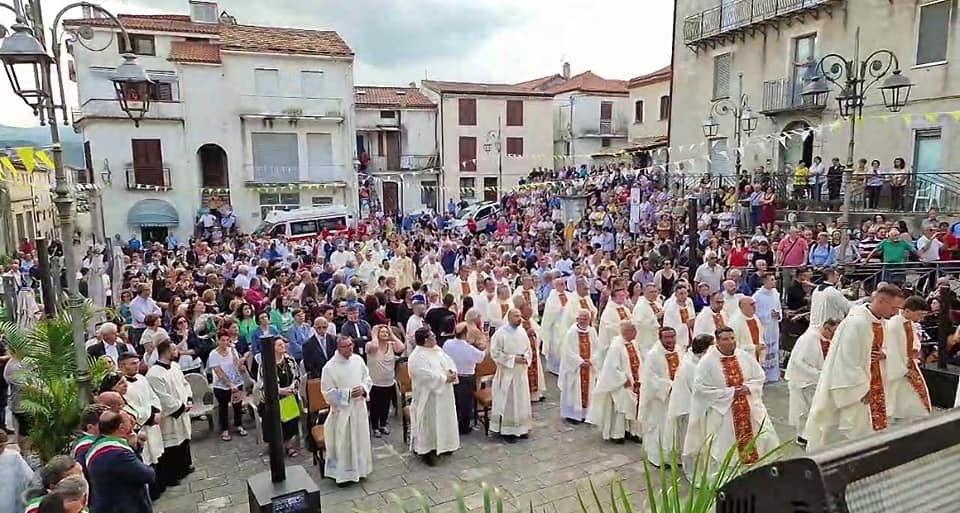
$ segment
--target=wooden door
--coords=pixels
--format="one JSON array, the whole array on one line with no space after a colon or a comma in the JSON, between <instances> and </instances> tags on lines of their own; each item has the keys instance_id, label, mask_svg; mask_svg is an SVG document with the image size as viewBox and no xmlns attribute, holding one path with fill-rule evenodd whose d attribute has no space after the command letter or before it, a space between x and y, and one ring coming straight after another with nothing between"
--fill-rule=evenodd
<instances>
[{"instance_id":1,"label":"wooden door","mask_svg":"<svg viewBox=\"0 0 960 513\"><path fill-rule=\"evenodd\" d=\"M137 184L152 185L165 185L163 182L163 164L161 142L159 139L132 139L132 145L134 176Z\"/></svg>"},{"instance_id":2,"label":"wooden door","mask_svg":"<svg viewBox=\"0 0 960 513\"><path fill-rule=\"evenodd\" d=\"M386 132L386 146L387 170L394 171L400 170L400 143L399 132Z\"/></svg>"},{"instance_id":3,"label":"wooden door","mask_svg":"<svg viewBox=\"0 0 960 513\"><path fill-rule=\"evenodd\" d=\"M399 210L399 186L397 182L382 182L383 208L384 213L391 216L396 215Z\"/></svg>"}]
</instances>

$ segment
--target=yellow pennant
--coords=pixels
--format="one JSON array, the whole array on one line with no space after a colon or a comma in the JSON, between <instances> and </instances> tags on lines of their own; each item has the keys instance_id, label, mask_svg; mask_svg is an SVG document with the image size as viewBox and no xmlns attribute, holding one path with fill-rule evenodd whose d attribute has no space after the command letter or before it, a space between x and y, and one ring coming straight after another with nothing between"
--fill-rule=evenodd
<instances>
[{"instance_id":1,"label":"yellow pennant","mask_svg":"<svg viewBox=\"0 0 960 513\"><path fill-rule=\"evenodd\" d=\"M953 118L959 122L960 122L960 111L953 111L955 112L951 112L950 114Z\"/></svg>"},{"instance_id":2,"label":"yellow pennant","mask_svg":"<svg viewBox=\"0 0 960 513\"><path fill-rule=\"evenodd\" d=\"M15 148L15 151L19 157L24 167L28 173L32 173L36 166L36 152L34 148L30 147L21 147L19 148Z\"/></svg>"},{"instance_id":3,"label":"yellow pennant","mask_svg":"<svg viewBox=\"0 0 960 513\"><path fill-rule=\"evenodd\" d=\"M940 113L933 112L926 114L926 118L929 123L934 124L938 122L939 114Z\"/></svg>"},{"instance_id":4,"label":"yellow pennant","mask_svg":"<svg viewBox=\"0 0 960 513\"><path fill-rule=\"evenodd\" d=\"M7 170L12 174L16 174L16 169L13 164L10 158L6 156L2 156L0 159L0 179L5 179L5 174L4 176L3 170Z\"/></svg>"},{"instance_id":5,"label":"yellow pennant","mask_svg":"<svg viewBox=\"0 0 960 513\"><path fill-rule=\"evenodd\" d=\"M907 126L909 128L912 122L913 116L910 114L903 114L902 118L904 122Z\"/></svg>"},{"instance_id":6,"label":"yellow pennant","mask_svg":"<svg viewBox=\"0 0 960 513\"><path fill-rule=\"evenodd\" d=\"M55 170L55 166L53 161L47 153L47 152L42 150L37 152L36 156L40 161L42 163L46 166L48 170L53 171Z\"/></svg>"}]
</instances>

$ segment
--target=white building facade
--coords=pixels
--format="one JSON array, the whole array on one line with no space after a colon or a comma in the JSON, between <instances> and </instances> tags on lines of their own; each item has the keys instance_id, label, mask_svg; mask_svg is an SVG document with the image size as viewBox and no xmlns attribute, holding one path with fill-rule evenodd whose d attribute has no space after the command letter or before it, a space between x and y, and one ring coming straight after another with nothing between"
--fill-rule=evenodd
<instances>
[{"instance_id":1,"label":"white building facade","mask_svg":"<svg viewBox=\"0 0 960 513\"><path fill-rule=\"evenodd\" d=\"M628 81L629 99L631 118L628 128L628 146L631 152L637 156L637 164L645 167L655 164L663 164L668 160L669 130L671 107L671 70L669 66L650 73L632 78Z\"/></svg>"},{"instance_id":2,"label":"white building facade","mask_svg":"<svg viewBox=\"0 0 960 513\"><path fill-rule=\"evenodd\" d=\"M116 51L91 52L79 44L72 47L79 98L73 121L83 136L93 179L103 187L104 235L136 236L161 241L169 232L184 240L194 233L197 216L204 209L232 210L241 230L253 230L268 211L338 203L357 210L353 93L353 53L336 32L239 25L228 15L218 15L216 4L191 2L191 15L128 15L120 18L132 39L132 50L153 81L150 110L138 128L121 112L109 76L118 63L120 51L116 28L107 20L97 18L69 21L70 25L85 25L94 29L94 38L86 44L93 49L108 45Z\"/></svg>"},{"instance_id":3,"label":"white building facade","mask_svg":"<svg viewBox=\"0 0 960 513\"><path fill-rule=\"evenodd\" d=\"M437 129L442 169L440 203L446 205L447 200L472 202L497 200L502 192L511 190L535 168L551 168L553 164L553 103L552 94L506 84L485 84L426 80L421 83L423 93L438 105L438 120Z\"/></svg>"},{"instance_id":4,"label":"white building facade","mask_svg":"<svg viewBox=\"0 0 960 513\"><path fill-rule=\"evenodd\" d=\"M357 86L355 90L357 157L359 161L359 172L371 176L371 186L385 214L412 213L432 209L436 211L443 210L439 202L440 190L440 166L437 139L437 105L414 87L391 87Z\"/></svg>"}]
</instances>

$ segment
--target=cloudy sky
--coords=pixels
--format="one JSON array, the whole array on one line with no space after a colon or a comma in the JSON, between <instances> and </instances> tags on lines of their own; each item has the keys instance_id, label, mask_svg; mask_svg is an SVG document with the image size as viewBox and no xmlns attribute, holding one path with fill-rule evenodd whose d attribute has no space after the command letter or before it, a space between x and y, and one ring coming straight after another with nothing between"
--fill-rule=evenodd
<instances>
[{"instance_id":1,"label":"cloudy sky","mask_svg":"<svg viewBox=\"0 0 960 513\"><path fill-rule=\"evenodd\" d=\"M571 62L573 74L589 69L604 77L625 79L669 65L673 0L600 0L596 2L570 0L220 0L219 6L236 17L239 23L337 30L356 53L355 81L362 85L401 85L427 78L442 80L516 82L560 71L563 60ZM188 13L188 0L108 0L100 3L115 13ZM0 124L31 126L36 124L31 112L11 92L5 76L0 81ZM42 0L46 18L50 19L68 0ZM7 11L0 11L0 25L12 22Z\"/></svg>"}]
</instances>

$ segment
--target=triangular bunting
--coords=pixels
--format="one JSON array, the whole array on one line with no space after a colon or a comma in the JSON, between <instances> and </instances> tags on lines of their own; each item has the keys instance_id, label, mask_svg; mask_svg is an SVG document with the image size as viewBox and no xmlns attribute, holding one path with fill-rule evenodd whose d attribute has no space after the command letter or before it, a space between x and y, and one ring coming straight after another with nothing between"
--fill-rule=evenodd
<instances>
[{"instance_id":1,"label":"triangular bunting","mask_svg":"<svg viewBox=\"0 0 960 513\"><path fill-rule=\"evenodd\" d=\"M14 149L21 161L24 167L28 173L32 173L36 167L36 150L31 147L22 147Z\"/></svg>"},{"instance_id":2,"label":"triangular bunting","mask_svg":"<svg viewBox=\"0 0 960 513\"><path fill-rule=\"evenodd\" d=\"M46 166L48 170L53 171L55 170L55 166L53 161L47 153L47 152L42 150L37 152L36 156L40 161L42 163Z\"/></svg>"}]
</instances>

